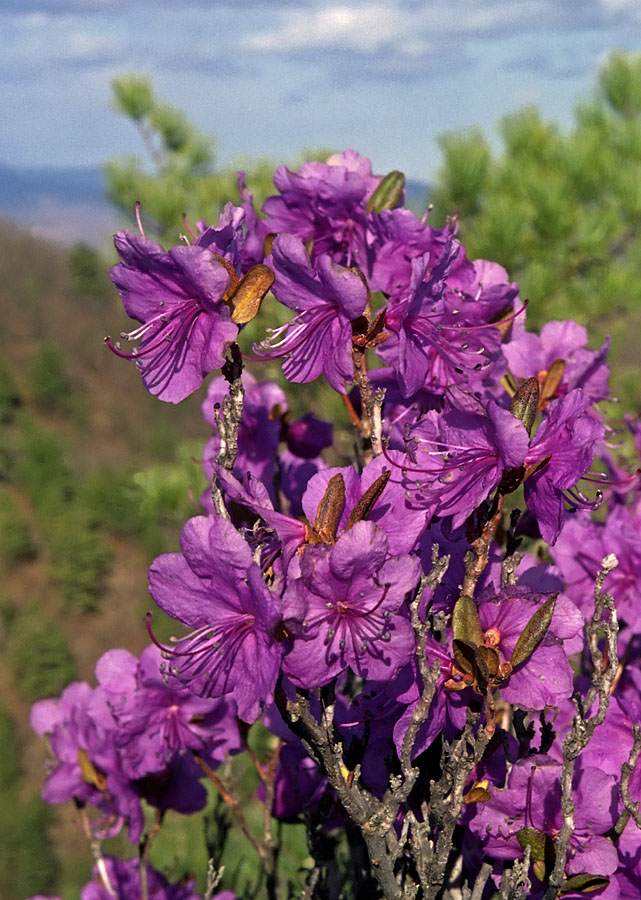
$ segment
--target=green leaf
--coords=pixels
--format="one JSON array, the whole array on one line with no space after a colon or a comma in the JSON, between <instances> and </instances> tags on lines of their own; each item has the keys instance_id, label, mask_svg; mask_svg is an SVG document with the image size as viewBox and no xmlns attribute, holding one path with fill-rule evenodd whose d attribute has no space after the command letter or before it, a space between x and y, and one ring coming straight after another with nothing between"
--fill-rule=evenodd
<instances>
[{"instance_id":1,"label":"green leaf","mask_svg":"<svg viewBox=\"0 0 641 900\"><path fill-rule=\"evenodd\" d=\"M529 658L544 637L549 625L554 611L556 600L556 595L548 598L544 603L532 616L518 640L511 658L511 663L514 668Z\"/></svg>"},{"instance_id":2,"label":"green leaf","mask_svg":"<svg viewBox=\"0 0 641 900\"><path fill-rule=\"evenodd\" d=\"M526 826L518 830L516 835L518 842L524 851L529 845L531 852L531 862L544 861L546 856L546 847L549 840L548 836L542 831L534 827Z\"/></svg>"},{"instance_id":3,"label":"green leaf","mask_svg":"<svg viewBox=\"0 0 641 900\"><path fill-rule=\"evenodd\" d=\"M465 595L461 595L457 601L453 611L452 626L454 639L469 642L477 646L483 645L484 640L484 633L480 622L476 605L473 599Z\"/></svg>"},{"instance_id":4,"label":"green leaf","mask_svg":"<svg viewBox=\"0 0 641 900\"><path fill-rule=\"evenodd\" d=\"M609 878L604 876L585 873L573 876L565 881L561 889L560 896L572 892L588 893L606 888L609 884Z\"/></svg>"},{"instance_id":5,"label":"green leaf","mask_svg":"<svg viewBox=\"0 0 641 900\"><path fill-rule=\"evenodd\" d=\"M367 212L374 212L379 213L384 210L395 208L400 201L405 184L405 177L403 173L397 170L393 170L384 177L370 198L367 204Z\"/></svg>"},{"instance_id":6,"label":"green leaf","mask_svg":"<svg viewBox=\"0 0 641 900\"><path fill-rule=\"evenodd\" d=\"M518 841L523 850L530 846L531 854L530 858L535 877L544 883L554 867L556 856L554 842L547 834L536 828L527 826L520 829L516 835Z\"/></svg>"}]
</instances>

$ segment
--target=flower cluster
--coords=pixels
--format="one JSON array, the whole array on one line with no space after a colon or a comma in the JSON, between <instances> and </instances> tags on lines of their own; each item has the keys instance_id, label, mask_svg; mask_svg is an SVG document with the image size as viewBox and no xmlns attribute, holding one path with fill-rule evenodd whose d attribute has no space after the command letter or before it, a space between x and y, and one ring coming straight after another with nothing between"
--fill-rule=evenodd
<instances>
[{"instance_id":1,"label":"flower cluster","mask_svg":"<svg viewBox=\"0 0 641 900\"><path fill-rule=\"evenodd\" d=\"M369 161L350 150L292 172L280 167L273 178L278 192L257 212L240 176L241 207L226 206L215 228L201 223L192 243L166 252L143 236L116 235L120 262L111 272L128 313L142 324L122 338L135 341L134 357L149 392L176 403L214 372L202 410L213 433L201 456L210 487L201 499L202 512L184 524L179 551L159 556L149 570L149 591L157 606L187 629L166 645L156 639L138 660L123 650L109 651L97 664L98 687L74 683L57 699L35 704L31 725L48 738L53 760L42 796L95 810L93 834L107 836L127 822L133 844L146 832L141 804L189 813L206 804L200 777L208 773L237 817L239 805L213 772L224 757L245 748L248 730L260 720L274 736L275 752L259 767L262 799L282 822L305 818L311 832L344 830L370 854L373 896L437 896L450 877L477 899L493 896L636 898L641 874L641 787L639 719L641 712L641 492L635 469L612 454L612 430L597 404L608 399L607 345L590 351L585 330L575 322L550 322L537 334L527 331L527 304L498 263L468 259L454 221L438 230L403 207L402 175L374 176ZM242 368L246 361L281 360L284 380L297 384L323 379L341 398L355 430L356 457L332 456L333 426L310 412L293 422L284 388ZM242 326L257 314L267 291L294 316L252 347L243 344ZM108 896L99 883L141 883L138 865L105 859L95 887L86 887L82 900ZM174 888L150 874L146 897L193 898L191 883ZM272 878L273 839L251 839ZM626 423L639 449L641 432L632 418Z\"/></svg>"}]
</instances>

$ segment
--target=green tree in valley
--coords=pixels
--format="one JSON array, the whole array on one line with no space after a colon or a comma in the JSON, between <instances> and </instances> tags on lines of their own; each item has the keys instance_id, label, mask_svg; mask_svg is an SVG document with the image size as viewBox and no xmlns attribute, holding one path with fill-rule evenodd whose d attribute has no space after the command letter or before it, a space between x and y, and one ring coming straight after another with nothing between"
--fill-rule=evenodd
<instances>
[{"instance_id":1,"label":"green tree in valley","mask_svg":"<svg viewBox=\"0 0 641 900\"><path fill-rule=\"evenodd\" d=\"M600 70L594 95L577 105L574 128L566 134L554 124L545 122L536 108L525 108L503 118L499 128L504 151L495 155L480 130L445 134L439 142L445 159L433 192L434 211L429 222L439 226L454 210L460 214L460 235L471 257L500 259L521 288L521 296L531 300L528 316L531 326L539 326L548 319L572 318L591 327L597 335L612 332L615 355L620 365L615 390L637 400L640 393L631 373L638 360L629 336L641 325L641 290L638 283L641 266L641 55L616 52Z\"/></svg>"},{"instance_id":2,"label":"green tree in valley","mask_svg":"<svg viewBox=\"0 0 641 900\"><path fill-rule=\"evenodd\" d=\"M181 229L183 212L193 222L205 216L209 222L215 222L221 207L230 197L239 202L236 168L218 169L216 164L215 141L188 121L184 113L172 105L156 98L149 78L138 73L117 76L112 85L116 108L136 125L147 151L151 165L149 169L142 168L138 156L110 161L106 166L107 191L110 203L132 216L136 200L141 202L146 229L160 239L174 244ZM254 193L258 206L273 189L273 164L264 159L251 164L247 177L248 186Z\"/></svg>"}]
</instances>

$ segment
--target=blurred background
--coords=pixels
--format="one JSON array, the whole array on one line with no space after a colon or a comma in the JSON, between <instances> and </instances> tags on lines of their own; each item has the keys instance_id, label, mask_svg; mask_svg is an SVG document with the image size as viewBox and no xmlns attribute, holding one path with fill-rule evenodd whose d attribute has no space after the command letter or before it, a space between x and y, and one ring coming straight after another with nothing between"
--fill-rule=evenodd
<instances>
[{"instance_id":1,"label":"blurred background","mask_svg":"<svg viewBox=\"0 0 641 900\"><path fill-rule=\"evenodd\" d=\"M613 394L621 400L617 413L639 412L639 342L641 314L641 7L636 0L458 0L331 3L288 0L185 0L180 4L125 0L25 0L19 5L0 1L0 499L0 900L19 900L40 892L73 900L89 877L90 856L71 810L49 808L38 799L46 752L27 727L31 702L58 694L71 679L91 679L97 656L114 645L138 651L145 645L146 570L157 553L175 550L183 521L198 510L194 501L204 486L198 461L207 434L196 395L176 409L148 397L134 368L108 353L101 338L125 327L124 312L106 273L115 260L109 234L132 223L133 204L140 199L147 235L169 245L179 238L182 214L215 222L222 202L237 199L236 170L242 167L259 206L272 191L273 167L352 148L371 158L376 174L399 168L407 174L407 203L436 227L455 211L469 256L499 261L529 300L530 329L552 319L574 318L589 329L593 348L612 335ZM173 879L189 869L204 882L207 822L175 816L154 849L156 863ZM346 428L342 411L312 389L305 399ZM234 773L247 795L256 790L249 772ZM163 639L173 628L157 614L154 628ZM247 854L242 836L232 834L239 858ZM258 377L278 377L278 368L266 368ZM301 859L292 854L292 878Z\"/></svg>"}]
</instances>

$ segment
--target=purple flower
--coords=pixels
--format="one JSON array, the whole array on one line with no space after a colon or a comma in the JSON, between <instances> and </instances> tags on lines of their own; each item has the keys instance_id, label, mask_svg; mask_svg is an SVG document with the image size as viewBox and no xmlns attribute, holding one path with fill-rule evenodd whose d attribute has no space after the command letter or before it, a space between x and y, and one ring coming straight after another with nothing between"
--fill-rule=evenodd
<instances>
[{"instance_id":1,"label":"purple flower","mask_svg":"<svg viewBox=\"0 0 641 900\"><path fill-rule=\"evenodd\" d=\"M124 770L130 778L137 779L169 768L178 754L190 749L207 758L212 766L219 764L227 753L237 752L241 745L233 709L225 701L199 697L166 675L159 648L152 645L143 652L139 661L125 650L112 650L103 655L95 667L99 686L94 692L90 706L93 717L114 733L114 739L120 751Z\"/></svg>"},{"instance_id":2,"label":"purple flower","mask_svg":"<svg viewBox=\"0 0 641 900\"><path fill-rule=\"evenodd\" d=\"M442 394L449 385L469 382L472 377L478 381L487 374L492 361L498 357L500 345L500 331L480 316L488 311L488 305L479 302L479 296L470 296L460 290L452 290L449 284L453 267L458 267L475 274L474 266L464 261L464 249L451 233L439 256L429 252L412 260L412 276L408 291L402 300L391 304L386 311L385 324L391 336L381 347L378 354L396 370L398 381L405 398L410 398L423 388ZM503 307L512 303L517 293L516 286L503 285L507 290L502 293Z\"/></svg>"},{"instance_id":3,"label":"purple flower","mask_svg":"<svg viewBox=\"0 0 641 900\"><path fill-rule=\"evenodd\" d=\"M297 315L285 325L272 331L271 336L252 349L261 359L283 358L283 373L288 380L296 383L309 382L324 374L332 387L341 394L346 392L345 384L353 381L352 344L352 331L351 322L362 314L367 303L368 291L363 279L357 271L339 266L326 254L320 255L315 266L309 261L303 243L296 237L286 234L275 238L269 263L276 273L272 292L281 303L296 311Z\"/></svg>"},{"instance_id":4,"label":"purple flower","mask_svg":"<svg viewBox=\"0 0 641 900\"><path fill-rule=\"evenodd\" d=\"M136 844L144 825L144 817L140 803L141 793L122 770L121 758L112 733L93 719L89 712L92 690L88 684L76 681L67 687L58 700L42 700L33 705L30 718L31 727L41 736L48 735L49 743L54 759L50 765L50 772L43 786L42 797L51 804L63 803L73 798L98 809L101 817L94 827L99 837L113 836L119 832L124 822L129 821L129 840Z\"/></svg>"},{"instance_id":5,"label":"purple flower","mask_svg":"<svg viewBox=\"0 0 641 900\"><path fill-rule=\"evenodd\" d=\"M565 505L566 500L576 508L596 507L575 489L576 484L592 465L595 446L604 436L604 426L590 405L590 400L584 392L577 389L550 404L543 420L532 440L524 461L525 470L537 466L536 470L525 480L524 491L526 504L536 517L543 539L552 545L559 536L566 516Z\"/></svg>"},{"instance_id":6,"label":"purple flower","mask_svg":"<svg viewBox=\"0 0 641 900\"><path fill-rule=\"evenodd\" d=\"M313 161L304 163L297 174L282 166L277 169L274 176L275 184L281 195L270 197L263 203L263 211L268 215L267 224L271 232L287 232L313 243L313 259L327 252L335 262L349 265L354 264L357 247L363 246L367 203L382 178L372 175L370 161L352 150L331 156L326 163Z\"/></svg>"},{"instance_id":7,"label":"purple flower","mask_svg":"<svg viewBox=\"0 0 641 900\"><path fill-rule=\"evenodd\" d=\"M501 686L501 697L506 702L527 710L541 710L549 706L558 707L562 701L570 697L573 689L573 674L562 644L564 639L570 639L582 632L583 622L580 613L571 601L561 595L556 598L555 609L549 626L542 641L526 659L512 671L506 684ZM484 634L485 644L498 652L500 664L510 661L518 640L532 616L540 606L543 596L517 586L502 589L497 596L486 596L479 606L479 617Z\"/></svg>"},{"instance_id":8,"label":"purple flower","mask_svg":"<svg viewBox=\"0 0 641 900\"><path fill-rule=\"evenodd\" d=\"M526 332L524 321L520 318L515 321L511 340L502 348L512 374L524 380L535 375L543 385L549 368L557 361L562 361L564 365L562 376L553 396L560 397L579 387L594 402L606 399L609 394L608 384L609 369L605 361L609 350L609 337L598 351L587 350L588 337L586 329L572 320L548 322L543 326L539 335Z\"/></svg>"},{"instance_id":9,"label":"purple flower","mask_svg":"<svg viewBox=\"0 0 641 900\"><path fill-rule=\"evenodd\" d=\"M594 522L587 512L575 515L565 526L553 549L554 560L567 584L567 593L577 604L587 618L591 618L594 611L594 583L603 559L610 553L615 553L618 561L617 567L606 576L604 587L614 598L618 614L634 633L641 629L641 515L638 511L616 504L610 510L604 522Z\"/></svg>"},{"instance_id":10,"label":"purple flower","mask_svg":"<svg viewBox=\"0 0 641 900\"><path fill-rule=\"evenodd\" d=\"M127 314L142 324L121 338L139 342L133 353L126 353L108 339L107 343L117 355L135 360L147 389L162 400L177 403L197 389L208 374L223 364L225 351L236 338L238 332L225 296L235 277L235 265L224 258L221 243L228 248L227 256L238 258L236 233L240 224L227 221L222 214L222 229L206 229L193 245L174 247L168 252L142 235L133 235L126 231L117 233L114 240L121 262L112 268L110 276L119 291Z\"/></svg>"},{"instance_id":11,"label":"purple flower","mask_svg":"<svg viewBox=\"0 0 641 900\"><path fill-rule=\"evenodd\" d=\"M488 802L477 805L477 814L470 820L469 827L483 842L484 854L497 859L513 859L522 857L523 851L517 836L523 827L534 828L556 841L563 821L560 805L561 793L560 781L561 764L548 756L539 755L517 761L511 770L506 788L500 790L490 787L491 798ZM571 837L565 870L568 875L587 873L609 876L615 872L618 864L617 852L611 840L604 836L614 824L613 813L617 779L589 766L574 771L573 796L576 807L574 815L574 831Z\"/></svg>"},{"instance_id":12,"label":"purple flower","mask_svg":"<svg viewBox=\"0 0 641 900\"><path fill-rule=\"evenodd\" d=\"M182 880L172 886L165 877L146 863L146 873L147 893L143 894L141 883L140 861L136 859L122 860L108 856L104 858L103 865L95 865L93 871L93 880L84 887L79 900L114 900L115 897L124 900L142 900L143 896L151 900L201 900L194 890L194 879ZM234 895L226 891L231 899ZM216 897L222 898L223 894L217 894Z\"/></svg>"},{"instance_id":13,"label":"purple flower","mask_svg":"<svg viewBox=\"0 0 641 900\"><path fill-rule=\"evenodd\" d=\"M359 676L374 679L390 677L409 660L414 644L413 635L408 621L400 612L406 594L415 587L419 576L419 560L409 556L389 557L386 534L370 522L358 522L340 537L334 547L324 552L309 547L301 557L301 577L292 584L285 597L285 605L305 610L300 632L295 635L293 650L284 658L283 668L291 680L304 687L315 687L326 683L349 667Z\"/></svg>"},{"instance_id":14,"label":"purple flower","mask_svg":"<svg viewBox=\"0 0 641 900\"><path fill-rule=\"evenodd\" d=\"M266 704L271 702L282 653L275 636L276 627L281 617L278 601L268 590L247 544L229 522L215 517L194 517L186 523L181 536L181 552L159 556L152 565L149 574L149 590L156 603L168 614L194 630L167 651L172 674L204 697L226 697L236 703L239 717L248 722L254 722Z\"/></svg>"},{"instance_id":15,"label":"purple flower","mask_svg":"<svg viewBox=\"0 0 641 900\"><path fill-rule=\"evenodd\" d=\"M528 448L528 436L523 423L507 410L490 400L486 412L480 408L478 413L463 411L447 405L443 413L429 412L409 433L416 446L413 458L415 464L406 467L407 486L412 490L413 504L427 510L428 516L453 516L453 528L459 527L499 484L505 471L521 466Z\"/></svg>"},{"instance_id":16,"label":"purple flower","mask_svg":"<svg viewBox=\"0 0 641 900\"><path fill-rule=\"evenodd\" d=\"M312 413L307 413L301 418L293 422L288 422L286 426L286 441L288 449L295 455L304 459L315 459L323 449L332 445L333 439L333 427L331 423L319 419Z\"/></svg>"},{"instance_id":17,"label":"purple flower","mask_svg":"<svg viewBox=\"0 0 641 900\"><path fill-rule=\"evenodd\" d=\"M381 291L392 299L399 300L407 294L412 276L412 260L430 253L432 258L439 258L451 236L449 228L436 230L418 220L410 210L399 208L384 210L379 214L371 213L368 218L366 239L367 245L365 253L367 262L363 262L361 256L356 257L367 275L370 286L373 291Z\"/></svg>"}]
</instances>

